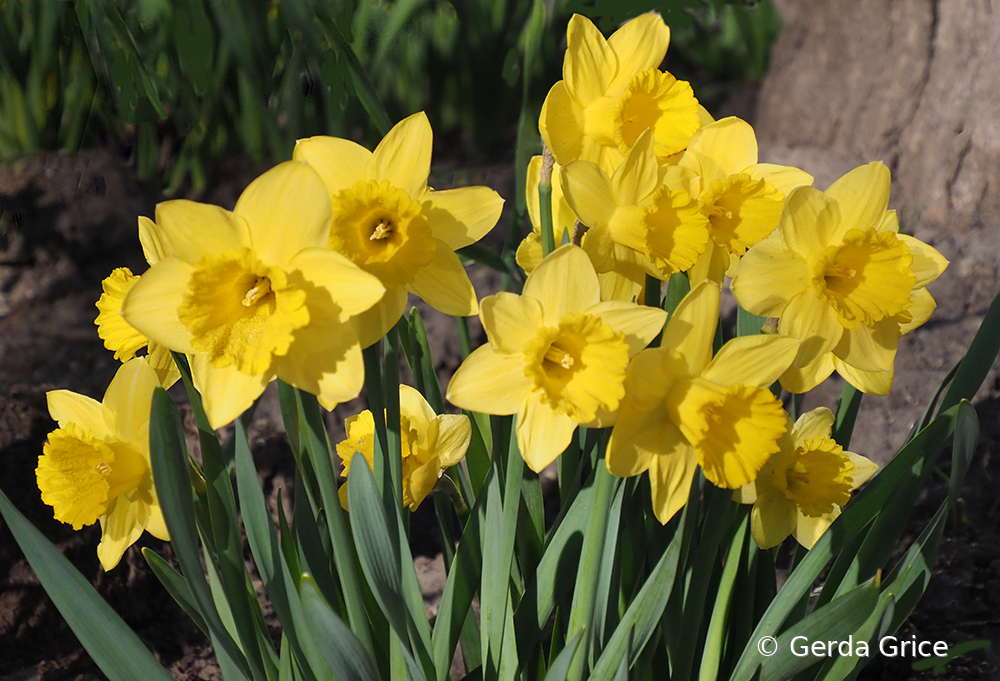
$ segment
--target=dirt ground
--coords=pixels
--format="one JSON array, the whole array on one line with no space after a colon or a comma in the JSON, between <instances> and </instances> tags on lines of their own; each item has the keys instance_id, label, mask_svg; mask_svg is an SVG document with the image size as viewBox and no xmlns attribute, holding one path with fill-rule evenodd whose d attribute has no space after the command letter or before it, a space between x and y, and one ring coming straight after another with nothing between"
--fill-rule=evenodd
<instances>
[{"instance_id":1,"label":"dirt ground","mask_svg":"<svg viewBox=\"0 0 1000 681\"><path fill-rule=\"evenodd\" d=\"M101 281L115 267L126 265L139 272L145 267L135 235L137 215L150 215L160 197L157 189L139 183L129 162L113 151L93 151L72 158L58 154L43 154L0 167L0 207L6 216L0 234L0 487L26 516L60 548L180 680L221 678L206 640L153 578L137 550L129 550L119 567L106 574L96 561L97 527L76 532L52 519L51 510L40 502L33 470L46 434L54 427L45 407L45 391L62 387L99 398L118 365L101 344L93 324ZM942 673L912 670L912 659L875 660L860 678L873 680L932 679L963 681L997 678L1000 637L1000 596L993 587L1000 582L1000 463L1000 382L991 377L975 402L984 434L962 495L962 505L950 518L928 593L899 635L957 643L989 641L993 650L979 648L949 662ZM912 233L940 249L953 262L947 274L930 288L941 304L933 321L901 343L897 384L889 398L866 398L853 449L881 461L897 447L945 371L961 355L997 287L997 225L986 221L962 233L948 233L915 219ZM0 530L0 681L16 681L102 678L47 598L5 527ZM292 473L273 402L260 410L251 435L267 494L274 500L278 487L289 487ZM761 161L795 162L816 175L821 188L857 163L853 156L837 157L809 147L761 143ZM432 517L418 517L414 552L428 584L428 606L433 611L433 562L439 550ZM432 345L444 372L453 371L459 354L452 322L428 313ZM914 511L908 536L915 536L947 495L947 483L936 475ZM234 163L227 180L203 200L231 207L251 175L242 163ZM511 170L497 167L481 173L483 181L510 197ZM841 385L834 381L807 399L805 406L833 405ZM328 418L333 435L342 431L343 417L362 408L359 403L344 406ZM497 284L489 274L474 276L480 296ZM146 535L138 543L170 556L170 548Z\"/></svg>"}]
</instances>

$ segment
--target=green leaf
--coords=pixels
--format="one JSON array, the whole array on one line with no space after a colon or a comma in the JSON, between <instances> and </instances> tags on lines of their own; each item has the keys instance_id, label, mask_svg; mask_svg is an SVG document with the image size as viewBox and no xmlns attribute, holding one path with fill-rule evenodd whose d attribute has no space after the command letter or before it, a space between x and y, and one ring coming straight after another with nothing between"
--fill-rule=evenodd
<instances>
[{"instance_id":1,"label":"green leaf","mask_svg":"<svg viewBox=\"0 0 1000 681\"><path fill-rule=\"evenodd\" d=\"M963 400L959 404L959 410L956 424L953 451L951 474L949 481L949 500L952 505L956 503L961 485L971 465L978 441L979 435L979 421L976 411L969 402Z\"/></svg>"},{"instance_id":2,"label":"green leaf","mask_svg":"<svg viewBox=\"0 0 1000 681\"><path fill-rule=\"evenodd\" d=\"M16 509L3 492L0 492L0 513L42 585L80 642L97 665L111 681L134 681L139 678L148 681L170 681L171 677L134 633L59 550L50 542Z\"/></svg>"},{"instance_id":3,"label":"green leaf","mask_svg":"<svg viewBox=\"0 0 1000 681\"><path fill-rule=\"evenodd\" d=\"M208 634L208 630L203 617L194 600L191 590L181 574L154 551L145 547L141 549L143 556L151 570L170 595L187 614L203 633Z\"/></svg>"},{"instance_id":4,"label":"green leaf","mask_svg":"<svg viewBox=\"0 0 1000 681\"><path fill-rule=\"evenodd\" d=\"M567 681L573 657L577 654L584 632L581 631L572 637L566 644L557 656L551 661L546 675L543 681Z\"/></svg>"},{"instance_id":5,"label":"green leaf","mask_svg":"<svg viewBox=\"0 0 1000 681\"><path fill-rule=\"evenodd\" d=\"M953 407L962 399L971 400L981 386L1000 351L1000 291L997 292L968 350L961 361L954 378L942 401L939 411L940 414Z\"/></svg>"},{"instance_id":6,"label":"green leaf","mask_svg":"<svg viewBox=\"0 0 1000 681\"><path fill-rule=\"evenodd\" d=\"M359 640L330 607L323 598L315 583L308 575L303 575L301 582L301 594L306 622L312 635L325 644L319 648L327 662L329 669L334 670L338 681L379 681L377 669Z\"/></svg>"},{"instance_id":7,"label":"green leaf","mask_svg":"<svg viewBox=\"0 0 1000 681\"><path fill-rule=\"evenodd\" d=\"M832 438L846 450L850 448L850 443L863 394L849 383L845 382L842 391L835 418L835 422L832 432Z\"/></svg>"},{"instance_id":8,"label":"green leaf","mask_svg":"<svg viewBox=\"0 0 1000 681\"><path fill-rule=\"evenodd\" d=\"M777 637L775 645L777 652L764 660L761 666L760 681L782 681L817 663L821 659L812 655L793 654L792 640L802 638L795 642L795 650L814 641L846 641L861 628L877 605L879 598L879 581L876 577L813 612ZM751 642L755 647L759 645L756 640Z\"/></svg>"},{"instance_id":9,"label":"green leaf","mask_svg":"<svg viewBox=\"0 0 1000 681\"><path fill-rule=\"evenodd\" d=\"M742 306L738 306L737 311L737 336L757 335L761 333L764 324L768 318L755 315L745 310Z\"/></svg>"}]
</instances>

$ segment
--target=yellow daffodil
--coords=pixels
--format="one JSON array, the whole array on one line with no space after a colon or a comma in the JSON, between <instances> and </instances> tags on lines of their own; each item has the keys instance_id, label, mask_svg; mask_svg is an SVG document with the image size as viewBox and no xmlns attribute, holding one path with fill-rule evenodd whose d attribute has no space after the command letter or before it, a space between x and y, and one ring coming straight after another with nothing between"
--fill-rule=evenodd
<instances>
[{"instance_id":1,"label":"yellow daffodil","mask_svg":"<svg viewBox=\"0 0 1000 681\"><path fill-rule=\"evenodd\" d=\"M718 486L733 489L752 481L770 456L778 450L778 439L785 433L787 417L779 402L767 388L786 369L795 357L799 343L793 339L773 335L747 336L728 341L713 358L712 347L719 315L720 285L706 281L695 287L678 306L665 327L660 347L643 350L628 368L624 399L607 449L606 464L610 473L625 478L649 471L654 513L664 525L686 503L696 467L700 464L707 479Z\"/></svg>"},{"instance_id":2,"label":"yellow daffodil","mask_svg":"<svg viewBox=\"0 0 1000 681\"><path fill-rule=\"evenodd\" d=\"M356 327L356 316L372 307L385 292L379 281L327 247L332 211L321 177L305 163L292 161L277 166L252 182L239 198L234 211L181 199L158 204L151 242L163 256L135 282L121 306L125 321L156 343L191 356L192 373L212 427L222 427L247 409L275 376L316 396L327 409L358 394L363 383L363 365Z\"/></svg>"},{"instance_id":3,"label":"yellow daffodil","mask_svg":"<svg viewBox=\"0 0 1000 681\"><path fill-rule=\"evenodd\" d=\"M693 135L687 149L668 172L666 181L670 186L682 188L698 199L708 220L711 236L710 247L704 251L696 267L692 269L692 282L708 278L721 283L727 272L732 276L739 258L750 248L777 228L786 194L796 187L812 184L813 176L795 167L758 163L758 148L753 128L741 119L730 117L705 125Z\"/></svg>"},{"instance_id":4,"label":"yellow daffodil","mask_svg":"<svg viewBox=\"0 0 1000 681\"><path fill-rule=\"evenodd\" d=\"M689 84L659 70L668 46L670 34L661 17L655 14L646 14L626 23L607 40L589 19L577 14L571 18L567 30L567 49L563 66L563 78L551 88L543 104L539 124L542 139L561 165L574 160L595 162L610 174L646 129L654 131L656 156L665 157L683 150L701 123L698 103Z\"/></svg>"},{"instance_id":5,"label":"yellow daffodil","mask_svg":"<svg viewBox=\"0 0 1000 681\"><path fill-rule=\"evenodd\" d=\"M793 424L789 418L788 431L779 441L780 451L774 454L762 468L755 481L743 486L735 494L736 502L753 505L751 520L751 533L760 549L768 549L778 545L791 534L805 549L811 549L840 513L842 507L849 501L851 493L872 476L878 466L865 457L846 451L830 437L835 417L829 409L819 408L804 414Z\"/></svg>"},{"instance_id":6,"label":"yellow daffodil","mask_svg":"<svg viewBox=\"0 0 1000 681\"><path fill-rule=\"evenodd\" d=\"M466 415L436 415L425 399L416 389L400 384L400 412L403 490L403 503L414 512L433 489L444 472L463 459L471 440L471 423ZM359 451L373 470L375 432L373 415L368 409L344 421L348 437L335 446L344 466L343 476L348 477L353 458ZM347 510L347 485L348 479L339 489L341 504Z\"/></svg>"},{"instance_id":7,"label":"yellow daffodil","mask_svg":"<svg viewBox=\"0 0 1000 681\"><path fill-rule=\"evenodd\" d=\"M692 267L707 247L709 237L708 222L700 203L682 189L672 189L663 183L663 172L657 163L652 135L648 131L643 133L610 178L597 164L584 161L571 162L563 171L564 190L570 207L588 228L583 245L599 272L616 271L629 278L642 280L644 273L662 279Z\"/></svg>"},{"instance_id":8,"label":"yellow daffodil","mask_svg":"<svg viewBox=\"0 0 1000 681\"><path fill-rule=\"evenodd\" d=\"M566 245L553 252L527 278L521 296L504 292L484 299L479 314L490 342L474 351L459 368L449 384L447 398L462 409L500 415L517 414L517 436L522 456L532 470L539 472L567 447L577 425L603 427L612 424L624 392L623 382L628 361L652 340L663 326L666 314L661 310L620 301L601 302L599 282L588 256L577 246Z\"/></svg>"},{"instance_id":9,"label":"yellow daffodil","mask_svg":"<svg viewBox=\"0 0 1000 681\"><path fill-rule=\"evenodd\" d=\"M432 153L432 130L425 114L421 112L398 122L372 152L350 140L328 137L314 137L297 141L293 157L316 168L326 186L333 208L333 229L329 232L328 246L378 278L387 290L384 299L358 319L363 348L375 343L402 317L409 291L421 297L434 308L452 316L466 316L478 313L476 294L455 250L476 242L497 223L504 200L491 188L480 186L433 192L427 185Z\"/></svg>"},{"instance_id":10,"label":"yellow daffodil","mask_svg":"<svg viewBox=\"0 0 1000 681\"><path fill-rule=\"evenodd\" d=\"M49 435L36 469L36 478L43 502L53 507L55 519L73 526L76 531L99 520L103 531L97 554L104 568L108 571L118 564L124 552L146 530L159 539L169 540L168 534L151 476L148 429L153 391L160 383L144 358L132 358L122 365L111 382L102 402L65 390L49 391L47 395L49 411L60 427Z\"/></svg>"},{"instance_id":11,"label":"yellow daffodil","mask_svg":"<svg viewBox=\"0 0 1000 681\"><path fill-rule=\"evenodd\" d=\"M941 275L948 262L936 249L908 235L899 234L895 212L887 210L890 188L890 172L882 163L872 163L853 170L822 192L808 186L794 190L787 201L778 230L748 251L733 282L733 292L742 306L757 315L778 318L778 332L803 340L795 365L781 377L782 386L791 392L807 392L835 371L862 392L886 394L891 386L898 337L924 323L936 305L924 287Z\"/></svg>"}]
</instances>

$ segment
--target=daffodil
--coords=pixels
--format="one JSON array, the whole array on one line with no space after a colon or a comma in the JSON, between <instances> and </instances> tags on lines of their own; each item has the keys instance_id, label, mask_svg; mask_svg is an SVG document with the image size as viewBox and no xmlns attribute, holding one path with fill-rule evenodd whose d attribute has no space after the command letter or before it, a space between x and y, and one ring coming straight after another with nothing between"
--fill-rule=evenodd
<instances>
[{"instance_id":1,"label":"daffodil","mask_svg":"<svg viewBox=\"0 0 1000 681\"><path fill-rule=\"evenodd\" d=\"M835 417L829 409L819 408L803 414L794 424L789 420L788 432L779 439L780 451L774 454L761 469L755 481L743 486L735 494L736 502L753 505L751 517L751 533L760 549L768 549L778 545L791 534L805 549L811 549L840 513L843 506L849 501L851 493L872 476L878 466L865 457L846 451L830 437Z\"/></svg>"},{"instance_id":2,"label":"daffodil","mask_svg":"<svg viewBox=\"0 0 1000 681\"><path fill-rule=\"evenodd\" d=\"M146 530L159 539L169 540L168 534L151 476L148 432L152 394L160 382L144 358L132 358L122 365L111 382L102 402L65 390L50 391L46 394L50 414L60 427L49 434L36 468L36 477L43 503L53 507L54 519L72 525L75 531L100 520L102 536L97 552L103 567L108 571L117 565L126 549Z\"/></svg>"},{"instance_id":3,"label":"daffodil","mask_svg":"<svg viewBox=\"0 0 1000 681\"><path fill-rule=\"evenodd\" d=\"M666 325L660 347L643 350L629 366L623 402L606 452L606 466L614 476L629 477L649 471L654 513L664 525L686 502L697 465L701 466L707 479L719 487L735 489L753 480L770 456L779 450L778 440L787 430L787 417L780 404L767 387L789 366L797 353L798 340L772 335L747 336L728 341L713 358L712 349L719 314L720 286L707 280L694 288L682 301Z\"/></svg>"},{"instance_id":4,"label":"daffodil","mask_svg":"<svg viewBox=\"0 0 1000 681\"><path fill-rule=\"evenodd\" d=\"M532 230L519 245L516 254L517 264L527 273L533 271L542 260L542 248L539 188L541 173L542 155L531 158L527 169L526 182L526 201L529 218L532 225ZM577 217L566 200L562 186L562 166L555 164L552 171L551 180L552 227L555 247L559 246L573 238Z\"/></svg>"},{"instance_id":5,"label":"daffodil","mask_svg":"<svg viewBox=\"0 0 1000 681\"><path fill-rule=\"evenodd\" d=\"M125 297L139 277L133 274L129 268L123 267L114 270L102 283L103 292L96 304L99 311L95 323L98 327L98 335L104 342L106 348L114 352L115 359L125 362L135 357L137 352L147 347L147 360L156 373L163 388L169 388L181 377L168 348L150 340L124 320L121 314L121 307Z\"/></svg>"},{"instance_id":6,"label":"daffodil","mask_svg":"<svg viewBox=\"0 0 1000 681\"><path fill-rule=\"evenodd\" d=\"M732 275L739 259L746 251L777 228L786 194L796 187L812 184L813 176L795 167L758 163L758 147L752 127L740 118L730 117L704 125L693 135L687 148L667 174L666 183L671 186L684 189L698 200L708 220L711 237L709 248L704 250L697 266L692 269L692 281L699 281L708 278L721 283L727 272Z\"/></svg>"},{"instance_id":7,"label":"daffodil","mask_svg":"<svg viewBox=\"0 0 1000 681\"><path fill-rule=\"evenodd\" d=\"M494 190L481 186L435 191L427 186L432 150L432 131L424 112L412 115L394 126L373 152L350 140L330 137L314 137L297 141L293 158L308 163L321 175L332 203L333 223L327 245L379 279L387 291L382 301L358 319L362 347L373 345L401 318L407 302L407 291L417 294L435 309L453 316L468 316L478 313L476 294L455 250L476 242L496 224L504 202Z\"/></svg>"},{"instance_id":8,"label":"daffodil","mask_svg":"<svg viewBox=\"0 0 1000 681\"><path fill-rule=\"evenodd\" d=\"M572 15L567 30L567 49L563 66L563 78L551 88L543 104L539 124L542 139L561 165L574 160L595 162L610 174L646 129L654 131L656 156L665 157L683 150L702 121L698 103L689 84L659 70L669 45L670 31L658 14L646 14L626 23L607 40L590 20L580 15Z\"/></svg>"},{"instance_id":9,"label":"daffodil","mask_svg":"<svg viewBox=\"0 0 1000 681\"><path fill-rule=\"evenodd\" d=\"M643 273L662 279L691 268L706 249L709 237L708 222L700 203L683 189L672 189L663 183L664 172L657 163L652 134L648 131L642 134L610 178L598 165L585 161L571 162L563 171L564 190L570 207L588 228L583 245L599 272L615 271L633 279L641 279ZM638 277L631 273L641 271Z\"/></svg>"},{"instance_id":10,"label":"daffodil","mask_svg":"<svg viewBox=\"0 0 1000 681\"><path fill-rule=\"evenodd\" d=\"M385 290L377 279L327 247L331 223L331 207L322 179L307 164L292 161L278 165L252 182L239 198L234 211L181 199L158 204L149 242L163 256L133 284L122 305L124 320L152 341L190 356L193 376L212 427L222 427L247 409L275 376L316 396L327 409L358 394L363 383L363 365L356 327L356 316L374 306Z\"/></svg>"},{"instance_id":11,"label":"daffodil","mask_svg":"<svg viewBox=\"0 0 1000 681\"><path fill-rule=\"evenodd\" d=\"M835 371L864 393L886 394L891 386L898 337L924 323L936 305L924 287L941 275L948 261L932 247L908 235L899 234L895 212L887 210L890 188L890 172L882 163L872 163L853 170L822 192L808 186L794 190L787 201L778 230L748 251L733 282L733 292L742 306L756 315L778 318L778 332L803 341L794 366L781 377L782 386L791 392L807 392Z\"/></svg>"},{"instance_id":12,"label":"daffodil","mask_svg":"<svg viewBox=\"0 0 1000 681\"><path fill-rule=\"evenodd\" d=\"M614 422L615 414L625 393L623 382L629 360L648 344L662 328L666 314L661 310L621 301L600 302L600 284L588 256L578 247L566 244L552 253L527 278L521 296L503 292L483 299L480 314L489 342L471 353L451 380L446 398L460 408L496 415L517 414L517 436L521 454L531 469L538 472L554 460L568 445L577 425L604 427Z\"/></svg>"},{"instance_id":13,"label":"daffodil","mask_svg":"<svg viewBox=\"0 0 1000 681\"><path fill-rule=\"evenodd\" d=\"M471 423L466 415L436 415L425 399L416 389L400 384L400 424L404 505L415 511L437 484L439 479L447 469L458 464L464 457L471 440ZM339 490L341 504L347 510L347 488L350 470L355 453L360 453L373 470L375 432L373 415L368 409L345 420L346 439L337 444L336 450L344 465L343 475L348 478Z\"/></svg>"}]
</instances>

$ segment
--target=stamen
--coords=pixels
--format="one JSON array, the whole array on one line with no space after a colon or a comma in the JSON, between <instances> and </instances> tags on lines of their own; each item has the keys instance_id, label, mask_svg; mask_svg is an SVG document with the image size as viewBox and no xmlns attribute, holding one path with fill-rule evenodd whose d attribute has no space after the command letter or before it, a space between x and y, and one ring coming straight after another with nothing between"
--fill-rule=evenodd
<instances>
[{"instance_id":1,"label":"stamen","mask_svg":"<svg viewBox=\"0 0 1000 681\"><path fill-rule=\"evenodd\" d=\"M727 209L723 206L719 205L715 205L711 208L710 212L713 217L723 217L726 219L732 219L733 214L731 210Z\"/></svg>"},{"instance_id":2,"label":"stamen","mask_svg":"<svg viewBox=\"0 0 1000 681\"><path fill-rule=\"evenodd\" d=\"M832 278L836 277L841 278L851 278L855 277L857 273L856 269L838 263L834 263L827 267L825 274L825 278Z\"/></svg>"},{"instance_id":3,"label":"stamen","mask_svg":"<svg viewBox=\"0 0 1000 681\"><path fill-rule=\"evenodd\" d=\"M389 237L392 233L392 223L384 220L380 220L369 239L373 241L385 239Z\"/></svg>"},{"instance_id":4,"label":"stamen","mask_svg":"<svg viewBox=\"0 0 1000 681\"><path fill-rule=\"evenodd\" d=\"M94 470L103 475L107 476L111 470L107 463L102 461L95 465Z\"/></svg>"},{"instance_id":5,"label":"stamen","mask_svg":"<svg viewBox=\"0 0 1000 681\"><path fill-rule=\"evenodd\" d=\"M241 302L244 307L252 307L259 299L271 292L269 280L263 277L258 277L255 282L255 285L248 290Z\"/></svg>"},{"instance_id":6,"label":"stamen","mask_svg":"<svg viewBox=\"0 0 1000 681\"><path fill-rule=\"evenodd\" d=\"M566 369L572 368L574 364L574 359L569 353L553 344L547 349L544 357L545 361L551 362L559 365Z\"/></svg>"}]
</instances>

